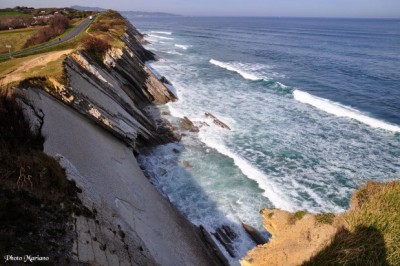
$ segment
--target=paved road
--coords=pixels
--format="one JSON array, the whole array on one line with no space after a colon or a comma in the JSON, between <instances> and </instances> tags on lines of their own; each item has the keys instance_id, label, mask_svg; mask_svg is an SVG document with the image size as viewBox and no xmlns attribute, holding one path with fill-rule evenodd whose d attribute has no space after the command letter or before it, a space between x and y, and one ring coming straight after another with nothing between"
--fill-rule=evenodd
<instances>
[{"instance_id":1,"label":"paved road","mask_svg":"<svg viewBox=\"0 0 400 266\"><path fill-rule=\"evenodd\" d=\"M59 39L58 38L52 41L42 45L32 48L12 53L12 56L20 56L32 53L33 52L40 51L40 50L66 42L72 39L78 35L85 30L86 30L93 20L90 20L88 17L87 19L83 21L69 32L65 35L63 36ZM9 57L9 53L0 55L0 61Z\"/></svg>"}]
</instances>

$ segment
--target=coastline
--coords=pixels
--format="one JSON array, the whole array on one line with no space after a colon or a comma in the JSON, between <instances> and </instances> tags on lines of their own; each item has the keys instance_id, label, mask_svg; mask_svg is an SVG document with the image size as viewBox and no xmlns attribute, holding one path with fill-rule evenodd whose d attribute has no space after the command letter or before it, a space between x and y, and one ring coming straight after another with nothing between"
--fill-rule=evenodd
<instances>
[{"instance_id":1,"label":"coastline","mask_svg":"<svg viewBox=\"0 0 400 266\"><path fill-rule=\"evenodd\" d=\"M65 170L67 179L73 181L80 191L79 197L82 202L93 214L87 217L78 213L72 214L72 222L65 225L72 242L72 250L65 250L72 257L68 263L94 263L100 265L226 265L226 259L209 240L207 233L190 222L169 203L155 188L141 170L135 157L145 147L168 143L178 138L162 121L147 114L143 107L169 102L175 98L162 82L146 67L144 62L155 58L153 54L142 47L142 35L124 18L126 29L121 38L124 48L109 48L102 64L97 63L87 52L75 52L67 56L63 64L66 80L65 84L45 77L31 78L22 82L12 89L17 93L26 116L30 118L32 130L37 130L45 137L44 152L50 156L54 157Z\"/></svg>"},{"instance_id":2,"label":"coastline","mask_svg":"<svg viewBox=\"0 0 400 266\"><path fill-rule=\"evenodd\" d=\"M198 52L196 44L184 42L176 32L156 31L163 47L180 50L181 61L156 60L158 56L146 48L146 38L124 17L125 29L118 37L119 43L108 48L100 58L84 49L57 52L62 56L62 78L39 76L24 79L10 90L30 121L30 130L42 140L35 148L64 169L58 172L70 186L70 200L58 199L52 204L38 204L34 197L43 193L55 198L63 187L44 189L46 166L40 170L42 161L28 147L25 156L32 156L33 168L23 158L15 160L12 170L5 171L8 182L0 194L8 202L11 194L24 199L28 194L31 206L19 209L20 213L30 208L30 212L46 210L46 215L52 214L63 227L57 233L46 223L38 223L40 230L46 234L43 250L52 249L49 259L58 264L139 265L265 265L265 260L273 265L323 262L327 259L337 263L337 245L349 244L350 254L361 246L367 252L343 258L360 262L370 254L377 254L366 261L400 258L397 252L385 258L399 244L385 239L398 239L400 216L393 215L399 207L399 182L382 183L368 182L366 186L359 186L377 172L373 172L364 179L340 174L340 169L348 167L348 160L341 162L342 157L320 157L340 159L329 163L337 167L331 180L327 168L318 168L320 161L310 161L325 179L308 172L307 159L321 155L319 148L328 153L342 151L334 140L353 140L354 150L345 156L383 155L368 159L380 168L394 173L395 165L385 153L387 148L396 155L396 143L388 132L367 127L353 117L323 110L320 105L331 107L339 104L285 86L281 82L257 79L257 71L243 72L250 64L210 60ZM211 67L209 81L221 80L219 95L211 83L203 83L203 76L198 80L182 75L199 67L198 60L205 70ZM288 131L286 122L275 128L276 119L296 118L329 121L322 127L306 127L308 123L290 124ZM193 98L203 96L208 103L245 106L243 110L235 109L224 116L224 110L200 102L185 110L184 102L194 103ZM242 97L267 105L265 112L272 110L272 118L250 112L255 105L246 106ZM279 150L268 151L261 149L262 139L278 141L265 147ZM327 141L296 146L305 143L299 135L312 135L308 140ZM44 237L31 230L31 225L19 222L30 235ZM364 143L373 145L365 154L357 151ZM272 104L277 102L284 115L277 117ZM264 224L261 231L257 220L259 208ZM284 96L266 89L287 89ZM363 132L365 142L357 142L357 131ZM364 163L360 173L365 173L374 168ZM181 70L185 63L194 64L193 69ZM238 85L230 90L223 86L224 82ZM374 180L388 181L382 172ZM265 129L251 128L250 121L256 126L266 124ZM242 142L223 142L233 136ZM254 89L242 95L245 86ZM285 176L289 168L297 174ZM312 134L323 129L325 133L317 136ZM315 189L310 189L304 181L311 182ZM160 58L164 57L168 50L159 52ZM177 90L183 99L177 103ZM15 126L2 126L11 132ZM328 130L332 124L340 131ZM349 192L353 195L348 209ZM195 93L200 87L207 92ZM268 132L264 135L256 135L264 130ZM387 225L393 225L390 231L386 231ZM263 92L272 97L264 99ZM370 210L375 217L371 223ZM21 151L12 148L14 155ZM204 86L196 87L196 80ZM260 86L263 93L256 94ZM119 18L116 11L111 15Z\"/></svg>"}]
</instances>

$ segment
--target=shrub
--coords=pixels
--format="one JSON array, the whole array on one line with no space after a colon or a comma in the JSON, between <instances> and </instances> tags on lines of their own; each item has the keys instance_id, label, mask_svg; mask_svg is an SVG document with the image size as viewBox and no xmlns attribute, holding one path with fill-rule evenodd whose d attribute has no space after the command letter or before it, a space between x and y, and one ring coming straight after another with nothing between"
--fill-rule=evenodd
<instances>
[{"instance_id":1,"label":"shrub","mask_svg":"<svg viewBox=\"0 0 400 266\"><path fill-rule=\"evenodd\" d=\"M98 31L107 32L110 28L110 26L106 24L97 22L95 23L93 23L91 27L93 29L91 30Z\"/></svg>"},{"instance_id":2,"label":"shrub","mask_svg":"<svg viewBox=\"0 0 400 266\"><path fill-rule=\"evenodd\" d=\"M63 15L59 14L56 14L50 18L49 23L50 28L51 28L56 35L60 35L61 34L70 26L70 22L68 18Z\"/></svg>"},{"instance_id":3,"label":"shrub","mask_svg":"<svg viewBox=\"0 0 400 266\"><path fill-rule=\"evenodd\" d=\"M93 53L97 55L103 55L110 47L109 43L105 40L92 36L85 36L82 41L82 43L84 50L89 51L87 52Z\"/></svg>"},{"instance_id":4,"label":"shrub","mask_svg":"<svg viewBox=\"0 0 400 266\"><path fill-rule=\"evenodd\" d=\"M307 212L303 210L304 211L297 211L294 215L294 216L296 219L297 220L301 220L307 213Z\"/></svg>"},{"instance_id":5,"label":"shrub","mask_svg":"<svg viewBox=\"0 0 400 266\"><path fill-rule=\"evenodd\" d=\"M321 224L332 224L335 217L336 216L332 213L324 213L322 214L317 214L316 217L317 222Z\"/></svg>"}]
</instances>

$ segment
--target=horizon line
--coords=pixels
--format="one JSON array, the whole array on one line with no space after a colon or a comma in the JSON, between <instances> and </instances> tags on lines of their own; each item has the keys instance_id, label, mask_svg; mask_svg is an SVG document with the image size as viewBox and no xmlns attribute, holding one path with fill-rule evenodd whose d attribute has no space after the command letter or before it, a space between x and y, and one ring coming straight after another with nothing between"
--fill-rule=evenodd
<instances>
[{"instance_id":1,"label":"horizon line","mask_svg":"<svg viewBox=\"0 0 400 266\"><path fill-rule=\"evenodd\" d=\"M217 17L221 18L225 17L230 18L228 17L247 18L291 18L314 19L377 19L392 20L396 20L400 19L400 17L375 17L369 16L361 17L363 16L358 17L344 16L304 16L298 15L300 16L280 15L185 15L163 11L152 11L130 10L118 10L110 8L96 7L92 8L100 8L106 10L110 9L115 10L119 12L132 12L155 13L162 13L182 17L190 17L217 18ZM32 7L37 9L40 8L72 8L72 6L67 7ZM17 6L12 7L1 7L1 9L14 8ZM101 10L97 12L102 12ZM91 10L86 10L89 11Z\"/></svg>"}]
</instances>

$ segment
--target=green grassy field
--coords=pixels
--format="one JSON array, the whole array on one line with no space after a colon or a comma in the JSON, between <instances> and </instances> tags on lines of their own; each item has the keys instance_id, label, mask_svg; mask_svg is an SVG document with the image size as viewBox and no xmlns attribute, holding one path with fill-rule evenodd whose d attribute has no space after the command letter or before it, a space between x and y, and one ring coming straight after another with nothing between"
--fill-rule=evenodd
<instances>
[{"instance_id":1,"label":"green grassy field","mask_svg":"<svg viewBox=\"0 0 400 266\"><path fill-rule=\"evenodd\" d=\"M9 52L5 45L12 45L12 47L11 51L14 52L21 50L28 39L34 34L35 34L38 29L22 29L20 30L16 30L10 31L6 30L4 31L0 31L0 54L3 54Z\"/></svg>"},{"instance_id":2,"label":"green grassy field","mask_svg":"<svg viewBox=\"0 0 400 266\"><path fill-rule=\"evenodd\" d=\"M26 14L19 11L4 11L0 12L0 17L3 16L24 16L28 17L33 15L29 14Z\"/></svg>"},{"instance_id":3,"label":"green grassy field","mask_svg":"<svg viewBox=\"0 0 400 266\"><path fill-rule=\"evenodd\" d=\"M0 31L0 54L8 53L8 49L5 46L11 43L12 47L11 52L16 52L22 50L24 45L28 39L34 35L41 27L38 27L33 28L29 29L9 30ZM71 25L63 34L52 39L47 42L50 42L64 36L69 33L69 32L83 21L82 18ZM36 45L28 48L31 48L45 44L43 43ZM55 49L49 49L41 52L51 51Z\"/></svg>"}]
</instances>

